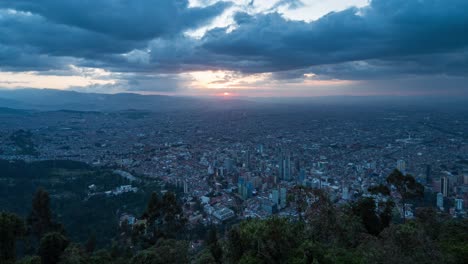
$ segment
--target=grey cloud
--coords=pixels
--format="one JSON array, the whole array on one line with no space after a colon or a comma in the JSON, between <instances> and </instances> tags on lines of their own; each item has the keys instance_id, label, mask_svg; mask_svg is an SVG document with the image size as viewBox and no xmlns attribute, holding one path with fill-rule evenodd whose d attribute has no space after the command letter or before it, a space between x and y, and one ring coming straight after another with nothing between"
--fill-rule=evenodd
<instances>
[{"instance_id":1,"label":"grey cloud","mask_svg":"<svg viewBox=\"0 0 468 264\"><path fill-rule=\"evenodd\" d=\"M101 0L97 1L83 0L43 0L39 1L33 0L15 0L13 1L0 1L0 8L8 8L28 12L42 16L51 21L58 24L62 24L108 35L127 40L148 40L157 37L176 34L184 30L197 27L215 17L224 11L231 4L226 2L219 2L213 5L202 8L188 8L188 0Z\"/></svg>"},{"instance_id":2,"label":"grey cloud","mask_svg":"<svg viewBox=\"0 0 468 264\"><path fill-rule=\"evenodd\" d=\"M466 76L468 69L468 0L372 0L368 7L350 9L331 13L313 22L289 20L277 13L255 14L239 13L235 15L236 29L228 32L226 28L218 28L208 31L202 39L194 39L181 34L184 30L197 27L222 13L230 4L222 2L203 8L189 8L186 0L135 1L115 0L90 1L28 0L0 1L0 69L17 69L36 68L40 70L60 68L72 63L80 66L105 68L112 71L135 75L131 78L121 80L121 85L132 85L140 89L160 89L150 87L153 81L171 89L180 87L173 77L165 78L160 74L172 74L196 70L226 70L237 71L243 74L272 72L276 81L304 79L304 73L315 73L319 79L375 80L393 78L413 78L419 76L441 75L446 76ZM300 5L300 1L278 1L284 6ZM24 12L18 14L2 8L10 8Z\"/></svg>"},{"instance_id":3,"label":"grey cloud","mask_svg":"<svg viewBox=\"0 0 468 264\"><path fill-rule=\"evenodd\" d=\"M352 8L339 12L331 13L311 23L287 20L277 13L255 15L239 14L235 18L239 25L237 29L230 33L217 32L209 35L204 39L203 47L211 52L232 57L231 68L246 72L285 71L320 65L336 64L357 61L377 60L397 62L402 59L419 60L427 55L438 54L440 58L445 54L454 53L468 47L468 36L466 32L468 25L468 2L464 0L441 1L437 0L416 1L400 0L373 0L369 6L361 9ZM234 57L256 62L255 68L236 63ZM458 67L449 68L450 65L445 65L444 72L456 71Z\"/></svg>"}]
</instances>

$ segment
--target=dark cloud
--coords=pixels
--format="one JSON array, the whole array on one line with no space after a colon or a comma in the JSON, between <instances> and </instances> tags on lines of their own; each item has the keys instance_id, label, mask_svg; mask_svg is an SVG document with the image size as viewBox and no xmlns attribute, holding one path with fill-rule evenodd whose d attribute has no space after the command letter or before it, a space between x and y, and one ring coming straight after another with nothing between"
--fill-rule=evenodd
<instances>
[{"instance_id":1,"label":"dark cloud","mask_svg":"<svg viewBox=\"0 0 468 264\"><path fill-rule=\"evenodd\" d=\"M0 10L0 40L0 44L12 47L26 51L57 56L88 57L96 59L105 54L112 54L125 52L134 48L144 47L144 43L141 43L129 40L118 40L103 34L65 25L52 23L39 15L21 12L15 12L4 10Z\"/></svg>"},{"instance_id":2,"label":"dark cloud","mask_svg":"<svg viewBox=\"0 0 468 264\"><path fill-rule=\"evenodd\" d=\"M43 0L39 1L33 0L16 0L12 1L0 1L0 8L8 8L37 14L55 23L66 25L108 35L127 40L148 40L157 37L168 35L173 35L188 29L195 28L215 17L224 11L231 4L224 2L219 2L213 5L203 8L188 8L188 0L101 0L97 1L83 0Z\"/></svg>"},{"instance_id":3,"label":"dark cloud","mask_svg":"<svg viewBox=\"0 0 468 264\"><path fill-rule=\"evenodd\" d=\"M106 65L113 68L126 68L136 63L122 59L120 55L136 49L144 49L152 38L163 36L170 38L179 36L181 31L199 26L220 14L230 4L222 2L203 8L189 8L187 1L178 0L142 1L116 1L112 0L94 1L55 1L51 0L37 1L17 0L19 1L0 1L0 69L21 71L25 69L43 70L60 68L72 63L83 65Z\"/></svg>"},{"instance_id":4,"label":"dark cloud","mask_svg":"<svg viewBox=\"0 0 468 264\"><path fill-rule=\"evenodd\" d=\"M369 6L361 9L352 8L339 12L333 12L311 23L288 20L276 13L262 14L254 16L242 13L237 15L238 28L230 33L219 31L207 35L202 46L214 53L232 57L231 68L246 72L283 71L304 68L312 66L335 64L358 61L379 60L396 64L408 58L414 66L419 67L418 61L430 58L426 55L441 54L433 58L439 58L446 54L450 56L468 46L468 11L468 1L462 0L441 1L437 0L414 1L402 0L373 0ZM449 64L439 65L444 72L457 71L460 64L452 68L442 67ZM253 67L247 63L237 64L234 58L255 63ZM450 59L444 57L443 62ZM432 63L439 63L435 59ZM466 59L460 63L466 63Z\"/></svg>"},{"instance_id":5,"label":"dark cloud","mask_svg":"<svg viewBox=\"0 0 468 264\"><path fill-rule=\"evenodd\" d=\"M133 76L118 83L127 87L133 85L134 89L151 90L151 83L159 82L155 89L177 90L181 85L171 74L197 70L230 70L243 74L273 72L273 79L281 81L303 79L305 73L314 73L318 79L372 80L386 80L393 78L420 80L419 76L451 76L457 81L468 73L468 0L374 0L365 8L350 8L343 11L330 13L315 21L309 22L289 20L274 11L260 14L237 13L234 18L237 25L235 29L217 28L210 30L199 40L182 35L185 30L197 28L221 14L230 4L222 1L207 7L189 8L187 0L143 0L139 1L117 0L86 1L82 0L16 0L12 1L0 1L0 70L22 70L29 69L42 70L66 68L70 64L87 67L97 67ZM278 1L277 5L292 8L300 6L301 0Z\"/></svg>"}]
</instances>

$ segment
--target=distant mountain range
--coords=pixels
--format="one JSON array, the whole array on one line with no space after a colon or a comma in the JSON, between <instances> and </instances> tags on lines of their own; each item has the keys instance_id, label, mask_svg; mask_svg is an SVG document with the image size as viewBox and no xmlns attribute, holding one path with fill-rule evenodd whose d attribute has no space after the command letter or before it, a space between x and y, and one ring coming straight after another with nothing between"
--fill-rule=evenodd
<instances>
[{"instance_id":1,"label":"distant mountain range","mask_svg":"<svg viewBox=\"0 0 468 264\"><path fill-rule=\"evenodd\" d=\"M289 98L285 97L277 98L221 97L192 97L157 95L144 95L132 93L107 94L89 93L49 89L0 89L0 111L5 112L5 108L27 110L53 111L60 110L85 111L108 111L141 110L157 112L220 109L240 109L264 107L274 110L287 110L287 111L313 108L323 110L335 108L336 106L368 109L380 108L393 109L391 108L406 109L418 108L428 110L440 109L444 111L451 110L468 111L468 104L466 98L462 97L414 96L336 96Z\"/></svg>"},{"instance_id":2,"label":"distant mountain range","mask_svg":"<svg viewBox=\"0 0 468 264\"><path fill-rule=\"evenodd\" d=\"M93 111L117 111L133 109L134 110L163 111L172 111L210 108L220 108L247 107L255 104L247 100L215 98L204 98L173 96L157 95L143 95L131 93L108 94L88 93L83 93L72 91L68 91L49 89L27 89L5 90L0 89L0 108L39 110L49 111L58 110Z\"/></svg>"}]
</instances>

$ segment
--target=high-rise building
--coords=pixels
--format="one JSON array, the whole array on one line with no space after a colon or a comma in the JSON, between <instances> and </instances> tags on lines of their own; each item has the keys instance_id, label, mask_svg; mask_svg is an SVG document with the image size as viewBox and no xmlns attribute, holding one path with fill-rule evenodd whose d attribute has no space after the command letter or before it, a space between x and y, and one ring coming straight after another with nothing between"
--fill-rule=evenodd
<instances>
[{"instance_id":1,"label":"high-rise building","mask_svg":"<svg viewBox=\"0 0 468 264\"><path fill-rule=\"evenodd\" d=\"M456 200L455 198L455 209L458 211L463 211L463 199L461 199L457 198Z\"/></svg>"},{"instance_id":2,"label":"high-rise building","mask_svg":"<svg viewBox=\"0 0 468 264\"><path fill-rule=\"evenodd\" d=\"M406 162L403 160L398 160L397 163L396 168L401 172L404 174L405 174L406 168Z\"/></svg>"},{"instance_id":3,"label":"high-rise building","mask_svg":"<svg viewBox=\"0 0 468 264\"><path fill-rule=\"evenodd\" d=\"M272 201L275 205L279 205L279 191L275 189L275 190L272 191Z\"/></svg>"},{"instance_id":4,"label":"high-rise building","mask_svg":"<svg viewBox=\"0 0 468 264\"><path fill-rule=\"evenodd\" d=\"M440 191L443 195L445 197L449 196L449 189L450 191L449 182L449 178L446 176L445 176L441 178L441 189Z\"/></svg>"},{"instance_id":5,"label":"high-rise building","mask_svg":"<svg viewBox=\"0 0 468 264\"><path fill-rule=\"evenodd\" d=\"M436 203L438 208L442 210L443 210L444 205L444 201L443 198L444 200L443 194L439 192L438 194L437 192L437 198Z\"/></svg>"},{"instance_id":6,"label":"high-rise building","mask_svg":"<svg viewBox=\"0 0 468 264\"><path fill-rule=\"evenodd\" d=\"M286 207L287 199L287 192L286 188L281 188L280 191L280 200L281 208L285 208Z\"/></svg>"},{"instance_id":7,"label":"high-rise building","mask_svg":"<svg viewBox=\"0 0 468 264\"><path fill-rule=\"evenodd\" d=\"M349 188L347 187L343 187L342 194L342 199L344 200L348 200L349 198Z\"/></svg>"},{"instance_id":8,"label":"high-rise building","mask_svg":"<svg viewBox=\"0 0 468 264\"><path fill-rule=\"evenodd\" d=\"M303 183L305 179L305 170L306 169L302 168L299 170L299 174L298 179L299 184L303 184Z\"/></svg>"},{"instance_id":9,"label":"high-rise building","mask_svg":"<svg viewBox=\"0 0 468 264\"><path fill-rule=\"evenodd\" d=\"M290 181L291 179L291 160L290 155L289 153L285 155L284 153L281 153L279 163L279 175L280 179L287 181Z\"/></svg>"},{"instance_id":10,"label":"high-rise building","mask_svg":"<svg viewBox=\"0 0 468 264\"><path fill-rule=\"evenodd\" d=\"M257 147L257 151L258 153L263 154L264 148L263 144L259 144Z\"/></svg>"},{"instance_id":11,"label":"high-rise building","mask_svg":"<svg viewBox=\"0 0 468 264\"><path fill-rule=\"evenodd\" d=\"M185 194L187 194L189 191L188 184L186 180L183 182L183 189Z\"/></svg>"}]
</instances>

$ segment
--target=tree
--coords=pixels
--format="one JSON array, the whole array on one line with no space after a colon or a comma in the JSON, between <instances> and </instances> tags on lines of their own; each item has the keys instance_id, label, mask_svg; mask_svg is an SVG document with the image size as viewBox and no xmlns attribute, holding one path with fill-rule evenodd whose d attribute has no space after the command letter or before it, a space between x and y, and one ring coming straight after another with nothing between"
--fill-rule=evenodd
<instances>
[{"instance_id":1,"label":"tree","mask_svg":"<svg viewBox=\"0 0 468 264\"><path fill-rule=\"evenodd\" d=\"M466 219L460 220L447 220L443 222L440 229L441 231L438 239L438 243L444 254L444 260L448 263L468 263L468 220Z\"/></svg>"},{"instance_id":2,"label":"tree","mask_svg":"<svg viewBox=\"0 0 468 264\"><path fill-rule=\"evenodd\" d=\"M423 197L424 193L424 187L414 179L414 177L410 175L403 175L399 170L395 169L387 178L387 183L393 185L401 196L401 200L403 211L403 221L407 220L406 219L406 208L405 204L410 200Z\"/></svg>"},{"instance_id":3,"label":"tree","mask_svg":"<svg viewBox=\"0 0 468 264\"><path fill-rule=\"evenodd\" d=\"M251 260L256 259L258 263L286 263L291 252L298 246L302 239L303 230L297 227L302 227L302 224L289 222L287 219L274 217L266 220L248 220L241 223L239 228L240 242L242 246L241 250L232 246L234 243L231 241L228 242L228 249L229 253L227 259L230 263L237 263L236 259L239 259L239 263L253 261ZM232 259L233 255L232 249L242 251L242 255L235 256L235 259Z\"/></svg>"},{"instance_id":4,"label":"tree","mask_svg":"<svg viewBox=\"0 0 468 264\"><path fill-rule=\"evenodd\" d=\"M209 230L205 241L205 245L209 250L214 259L215 259L216 263L220 263L222 262L223 252L218 240L218 236L216 228L213 225Z\"/></svg>"},{"instance_id":5,"label":"tree","mask_svg":"<svg viewBox=\"0 0 468 264\"><path fill-rule=\"evenodd\" d=\"M167 240L160 240L157 245L151 248L141 251L136 255L132 259L130 263L133 264L155 264L178 263L188 263L188 244L184 241L179 241L172 239Z\"/></svg>"},{"instance_id":6,"label":"tree","mask_svg":"<svg viewBox=\"0 0 468 264\"><path fill-rule=\"evenodd\" d=\"M199 253L193 262L193 263L198 264L214 264L218 263L212 255L210 251L206 249Z\"/></svg>"},{"instance_id":7,"label":"tree","mask_svg":"<svg viewBox=\"0 0 468 264\"><path fill-rule=\"evenodd\" d=\"M88 264L89 262L86 253L83 248L82 248L78 245L74 244L70 244L65 250L62 255L61 255L59 264Z\"/></svg>"},{"instance_id":8,"label":"tree","mask_svg":"<svg viewBox=\"0 0 468 264\"><path fill-rule=\"evenodd\" d=\"M0 263L14 263L16 256L16 241L19 237L23 236L25 229L23 220L14 214L1 212L0 215Z\"/></svg>"},{"instance_id":9,"label":"tree","mask_svg":"<svg viewBox=\"0 0 468 264\"><path fill-rule=\"evenodd\" d=\"M232 228L228 233L227 235L226 250L227 259L233 263L238 263L240 259L244 252L244 248L242 242L240 232L238 228Z\"/></svg>"},{"instance_id":10,"label":"tree","mask_svg":"<svg viewBox=\"0 0 468 264\"><path fill-rule=\"evenodd\" d=\"M39 241L44 234L49 232L56 231L60 230L60 225L56 223L52 220L52 213L50 207L50 200L48 192L41 188L35 193L32 203L32 207L30 215L27 219L28 231Z\"/></svg>"},{"instance_id":11,"label":"tree","mask_svg":"<svg viewBox=\"0 0 468 264\"><path fill-rule=\"evenodd\" d=\"M385 228L389 226L391 219L392 211L393 207L393 203L389 201L380 203L378 207L376 206L376 201L372 198L367 197L361 199L351 207L354 214L360 218L362 222L368 233L375 236L379 235L381 231Z\"/></svg>"},{"instance_id":12,"label":"tree","mask_svg":"<svg viewBox=\"0 0 468 264\"><path fill-rule=\"evenodd\" d=\"M96 245L96 237L93 232L93 234L91 234L89 238L86 242L85 247L87 253L90 254L93 252L94 252Z\"/></svg>"},{"instance_id":13,"label":"tree","mask_svg":"<svg viewBox=\"0 0 468 264\"><path fill-rule=\"evenodd\" d=\"M309 232L310 236L313 240L325 243L329 243L333 241L336 237L336 231L338 230L337 221L337 211L333 204L329 198L327 193L322 190L312 190L313 194L313 198L310 202L305 214L307 221L307 228Z\"/></svg>"},{"instance_id":14,"label":"tree","mask_svg":"<svg viewBox=\"0 0 468 264\"><path fill-rule=\"evenodd\" d=\"M16 262L16 264L41 264L41 260L39 256L29 256L25 257L19 261Z\"/></svg>"},{"instance_id":15,"label":"tree","mask_svg":"<svg viewBox=\"0 0 468 264\"><path fill-rule=\"evenodd\" d=\"M295 187L291 189L290 194L287 199L295 205L296 211L299 217L299 221L303 221L304 219L303 218L306 211L315 198L315 195L313 189L309 187L301 186L295 186Z\"/></svg>"},{"instance_id":16,"label":"tree","mask_svg":"<svg viewBox=\"0 0 468 264\"><path fill-rule=\"evenodd\" d=\"M144 211L143 218L149 219L147 220L151 221L155 221L158 216L159 218L161 211L160 213L161 206L161 202L159 198L159 195L155 192L152 193L145 212Z\"/></svg>"},{"instance_id":17,"label":"tree","mask_svg":"<svg viewBox=\"0 0 468 264\"><path fill-rule=\"evenodd\" d=\"M57 264L59 261L62 254L67 247L69 243L68 239L60 233L56 232L51 232L53 233L48 233L44 235L40 242L39 249L39 254L41 258L41 264Z\"/></svg>"},{"instance_id":18,"label":"tree","mask_svg":"<svg viewBox=\"0 0 468 264\"><path fill-rule=\"evenodd\" d=\"M427 235L422 227L417 222L413 221L399 225L392 225L383 231L377 241L371 241L366 245L362 247L365 248L364 254L367 261L367 263L380 263L384 264L399 263L405 264L424 263L444 263L441 253L437 245Z\"/></svg>"},{"instance_id":19,"label":"tree","mask_svg":"<svg viewBox=\"0 0 468 264\"><path fill-rule=\"evenodd\" d=\"M175 238L181 234L181 230L185 227L186 220L183 214L183 210L174 193L170 192L166 192L160 200L156 193L153 193L150 199L146 210L143 216L148 222L147 228L148 238L148 243L153 246L159 238Z\"/></svg>"}]
</instances>

